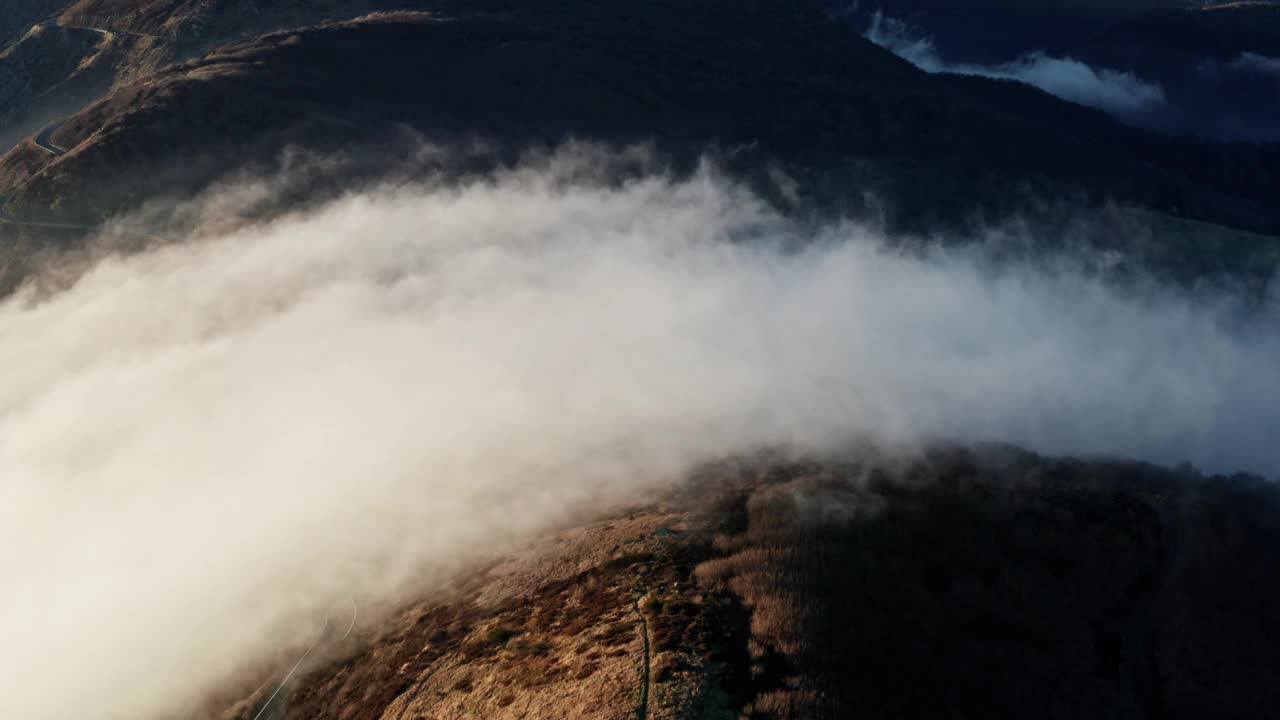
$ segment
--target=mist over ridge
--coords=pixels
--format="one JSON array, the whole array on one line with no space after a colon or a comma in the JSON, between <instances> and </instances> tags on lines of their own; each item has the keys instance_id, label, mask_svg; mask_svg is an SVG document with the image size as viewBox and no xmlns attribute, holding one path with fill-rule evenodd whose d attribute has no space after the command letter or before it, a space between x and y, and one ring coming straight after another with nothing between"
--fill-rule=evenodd
<instances>
[{"instance_id":1,"label":"mist over ridge","mask_svg":"<svg viewBox=\"0 0 1280 720\"><path fill-rule=\"evenodd\" d=\"M27 289L0 304L0 544L39 551L0 555L11 589L0 601L10 651L0 663L0 716L53 720L90 705L108 720L179 712L238 670L309 638L318 617L353 593L376 607L394 605L461 565L563 520L576 506L620 504L663 486L700 462L772 446L828 454L856 440L903 452L937 441L1016 443L1040 452L1122 456L1163 463L1191 462L1208 471L1280 473L1275 447L1280 340L1274 301L1245 313L1234 296L1141 284L1122 289L1098 279L1073 262L993 262L980 248L903 251L872 225L850 221L815 227L788 219L740 185L707 167L687 179L654 174L623 182L596 182L581 168L593 158L570 154L463 184L403 184L352 194L326 206L193 242L103 260L70 287L47 295ZM45 690L65 677L77 678L57 694Z\"/></svg>"},{"instance_id":2,"label":"mist over ridge","mask_svg":"<svg viewBox=\"0 0 1280 720\"><path fill-rule=\"evenodd\" d=\"M851 718L1234 720L1280 717L1280 574L1280 125L1280 2L1144 0L355 0L7 0L0 16L0 707L0 720L844 720Z\"/></svg>"},{"instance_id":3,"label":"mist over ridge","mask_svg":"<svg viewBox=\"0 0 1280 720\"><path fill-rule=\"evenodd\" d=\"M1148 82L1130 73L1103 67L1094 67L1074 58L1052 56L1042 51L1031 52L1006 62L988 65L944 60L931 37L913 32L906 23L876 10L865 33L866 38L930 73L950 73L1024 82L1059 98L1100 109L1122 118L1130 117L1158 110L1166 101L1164 90L1158 83Z\"/></svg>"}]
</instances>

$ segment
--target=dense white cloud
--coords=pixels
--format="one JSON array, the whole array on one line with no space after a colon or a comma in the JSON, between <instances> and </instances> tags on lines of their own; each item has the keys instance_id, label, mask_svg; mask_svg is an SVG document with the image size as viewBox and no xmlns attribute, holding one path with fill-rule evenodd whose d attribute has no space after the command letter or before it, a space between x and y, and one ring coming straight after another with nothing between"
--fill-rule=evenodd
<instances>
[{"instance_id":1,"label":"dense white cloud","mask_svg":"<svg viewBox=\"0 0 1280 720\"><path fill-rule=\"evenodd\" d=\"M568 181L556 168L515 172L463 186L399 187L355 195L317 210L206 240L102 262L68 289L47 295L22 294L0 303L0 605L0 718L142 720L182 710L247 662L276 658L313 638L319 618L354 594L362 603L407 597L469 559L542 529L584 504L626 500L651 492L698 461L766 445L829 451L854 436L902 447L933 438L1011 441L1049 452L1112 453L1276 473L1280 340L1274 312L1241 317L1230 297L1188 297L1172 290L1122 291L1072 271L989 264L976 252L905 253L889 249L874 229L851 223L814 230L793 225L712 172L677 182L655 176L618 185Z\"/></svg>"},{"instance_id":2,"label":"dense white cloud","mask_svg":"<svg viewBox=\"0 0 1280 720\"><path fill-rule=\"evenodd\" d=\"M876 11L865 34L869 40L930 73L943 72L1021 81L1062 99L1101 109L1117 115L1133 115L1165 104L1165 93L1158 84L1147 82L1130 73L1104 68L1096 69L1076 59L1052 57L1042 52L1029 53L1009 62L991 65L946 62L941 56L931 37L915 33L903 22Z\"/></svg>"}]
</instances>

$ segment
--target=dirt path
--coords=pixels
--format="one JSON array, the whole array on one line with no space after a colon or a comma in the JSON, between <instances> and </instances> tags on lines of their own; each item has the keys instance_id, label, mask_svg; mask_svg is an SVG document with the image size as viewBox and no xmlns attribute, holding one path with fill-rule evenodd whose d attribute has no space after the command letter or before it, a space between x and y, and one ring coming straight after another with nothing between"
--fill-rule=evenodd
<instances>
[{"instance_id":1,"label":"dirt path","mask_svg":"<svg viewBox=\"0 0 1280 720\"><path fill-rule=\"evenodd\" d=\"M639 607L639 599L633 601L633 608L640 619L644 653L643 658L643 666L641 682L641 697L637 712L637 720L647 720L649 713L649 703L651 679L651 655L650 632L647 619Z\"/></svg>"}]
</instances>

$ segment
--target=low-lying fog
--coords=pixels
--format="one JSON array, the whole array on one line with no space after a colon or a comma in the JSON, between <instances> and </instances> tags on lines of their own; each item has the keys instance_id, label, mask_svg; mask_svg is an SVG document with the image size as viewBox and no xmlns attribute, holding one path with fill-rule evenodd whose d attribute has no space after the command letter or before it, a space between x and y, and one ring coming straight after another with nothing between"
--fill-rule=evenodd
<instances>
[{"instance_id":1,"label":"low-lying fog","mask_svg":"<svg viewBox=\"0 0 1280 720\"><path fill-rule=\"evenodd\" d=\"M1108 68L1097 68L1074 58L1053 56L1041 51L1031 52L1007 62L991 65L944 61L932 37L914 30L903 21L885 16L877 10L872 16L863 36L928 73L950 73L1024 82L1059 98L1105 111L1122 118L1160 110L1167 100L1160 84L1144 80L1131 73Z\"/></svg>"},{"instance_id":2,"label":"low-lying fog","mask_svg":"<svg viewBox=\"0 0 1280 720\"><path fill-rule=\"evenodd\" d=\"M906 254L889 249L876 229L852 222L815 229L780 218L752 195L711 171L677 182L658 175L624 184L569 182L554 164L459 186L397 186L351 196L310 212L210 239L100 263L70 288L52 294L22 293L0 304L0 718L140 720L180 711L248 662L296 657L333 607L408 597L459 564L562 519L574 506L643 496L700 460L770 445L829 450L855 436L906 447L932 438L1011 441L1047 453L1118 454L1167 463L1190 461L1205 469L1280 473L1280 331L1273 308L1245 316L1228 295L1190 297L1174 289L1121 290L1054 263L995 267L976 250Z\"/></svg>"}]
</instances>

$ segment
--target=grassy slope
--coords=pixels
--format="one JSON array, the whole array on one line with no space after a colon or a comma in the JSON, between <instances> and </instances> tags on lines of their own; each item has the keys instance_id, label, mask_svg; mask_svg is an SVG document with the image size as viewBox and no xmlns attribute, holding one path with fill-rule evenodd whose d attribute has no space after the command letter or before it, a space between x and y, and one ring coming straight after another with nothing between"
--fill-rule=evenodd
<instances>
[{"instance_id":1,"label":"grassy slope","mask_svg":"<svg viewBox=\"0 0 1280 720\"><path fill-rule=\"evenodd\" d=\"M663 503L562 532L478 572L455 594L415 604L313 669L291 692L286 718L633 718L640 715L648 632L648 717L766 720L971 717L994 718L1259 718L1280 712L1280 653L1273 644L1280 587L1269 566L1280 545L1280 490L1255 478L1215 478L1133 464L1052 460L1008 449L934 449L912 459L863 458L820 462L739 461L709 466ZM257 692L222 718L243 720L275 684L267 677Z\"/></svg>"},{"instance_id":2,"label":"grassy slope","mask_svg":"<svg viewBox=\"0 0 1280 720\"><path fill-rule=\"evenodd\" d=\"M415 6L414 0L229 0L71 0L59 15L60 22L70 25L92 25L172 38L226 42L282 28L304 26L327 20L346 19L377 10L393 10Z\"/></svg>"},{"instance_id":3,"label":"grassy slope","mask_svg":"<svg viewBox=\"0 0 1280 720\"><path fill-rule=\"evenodd\" d=\"M647 508L555 534L519 554L491 563L444 599L425 600L396 613L367 639L339 650L290 693L283 718L302 720L398 718L591 718L633 720L642 706L650 720L692 717L733 719L746 681L735 659L747 636L747 617L729 593L701 590L693 579L694 568L713 553L705 524L684 508ZM221 716L225 720L248 720L257 710L257 703L275 688L274 678Z\"/></svg>"},{"instance_id":4,"label":"grassy slope","mask_svg":"<svg viewBox=\"0 0 1280 720\"><path fill-rule=\"evenodd\" d=\"M0 50L24 36L40 19L49 16L66 3L66 0L6 0L3 10L0 14Z\"/></svg>"},{"instance_id":5,"label":"grassy slope","mask_svg":"<svg viewBox=\"0 0 1280 720\"><path fill-rule=\"evenodd\" d=\"M38 2L11 1L0 19L0 154L53 118L65 116L104 96L114 86L151 73L163 65L206 54L216 46L282 28L309 25L328 20L348 18L377 9L395 8L413 4L413 0L384 0L280 2L263 3L256 0L76 0L45 0ZM113 31L107 39L83 27ZM54 20L59 26L32 27L36 22Z\"/></svg>"}]
</instances>

